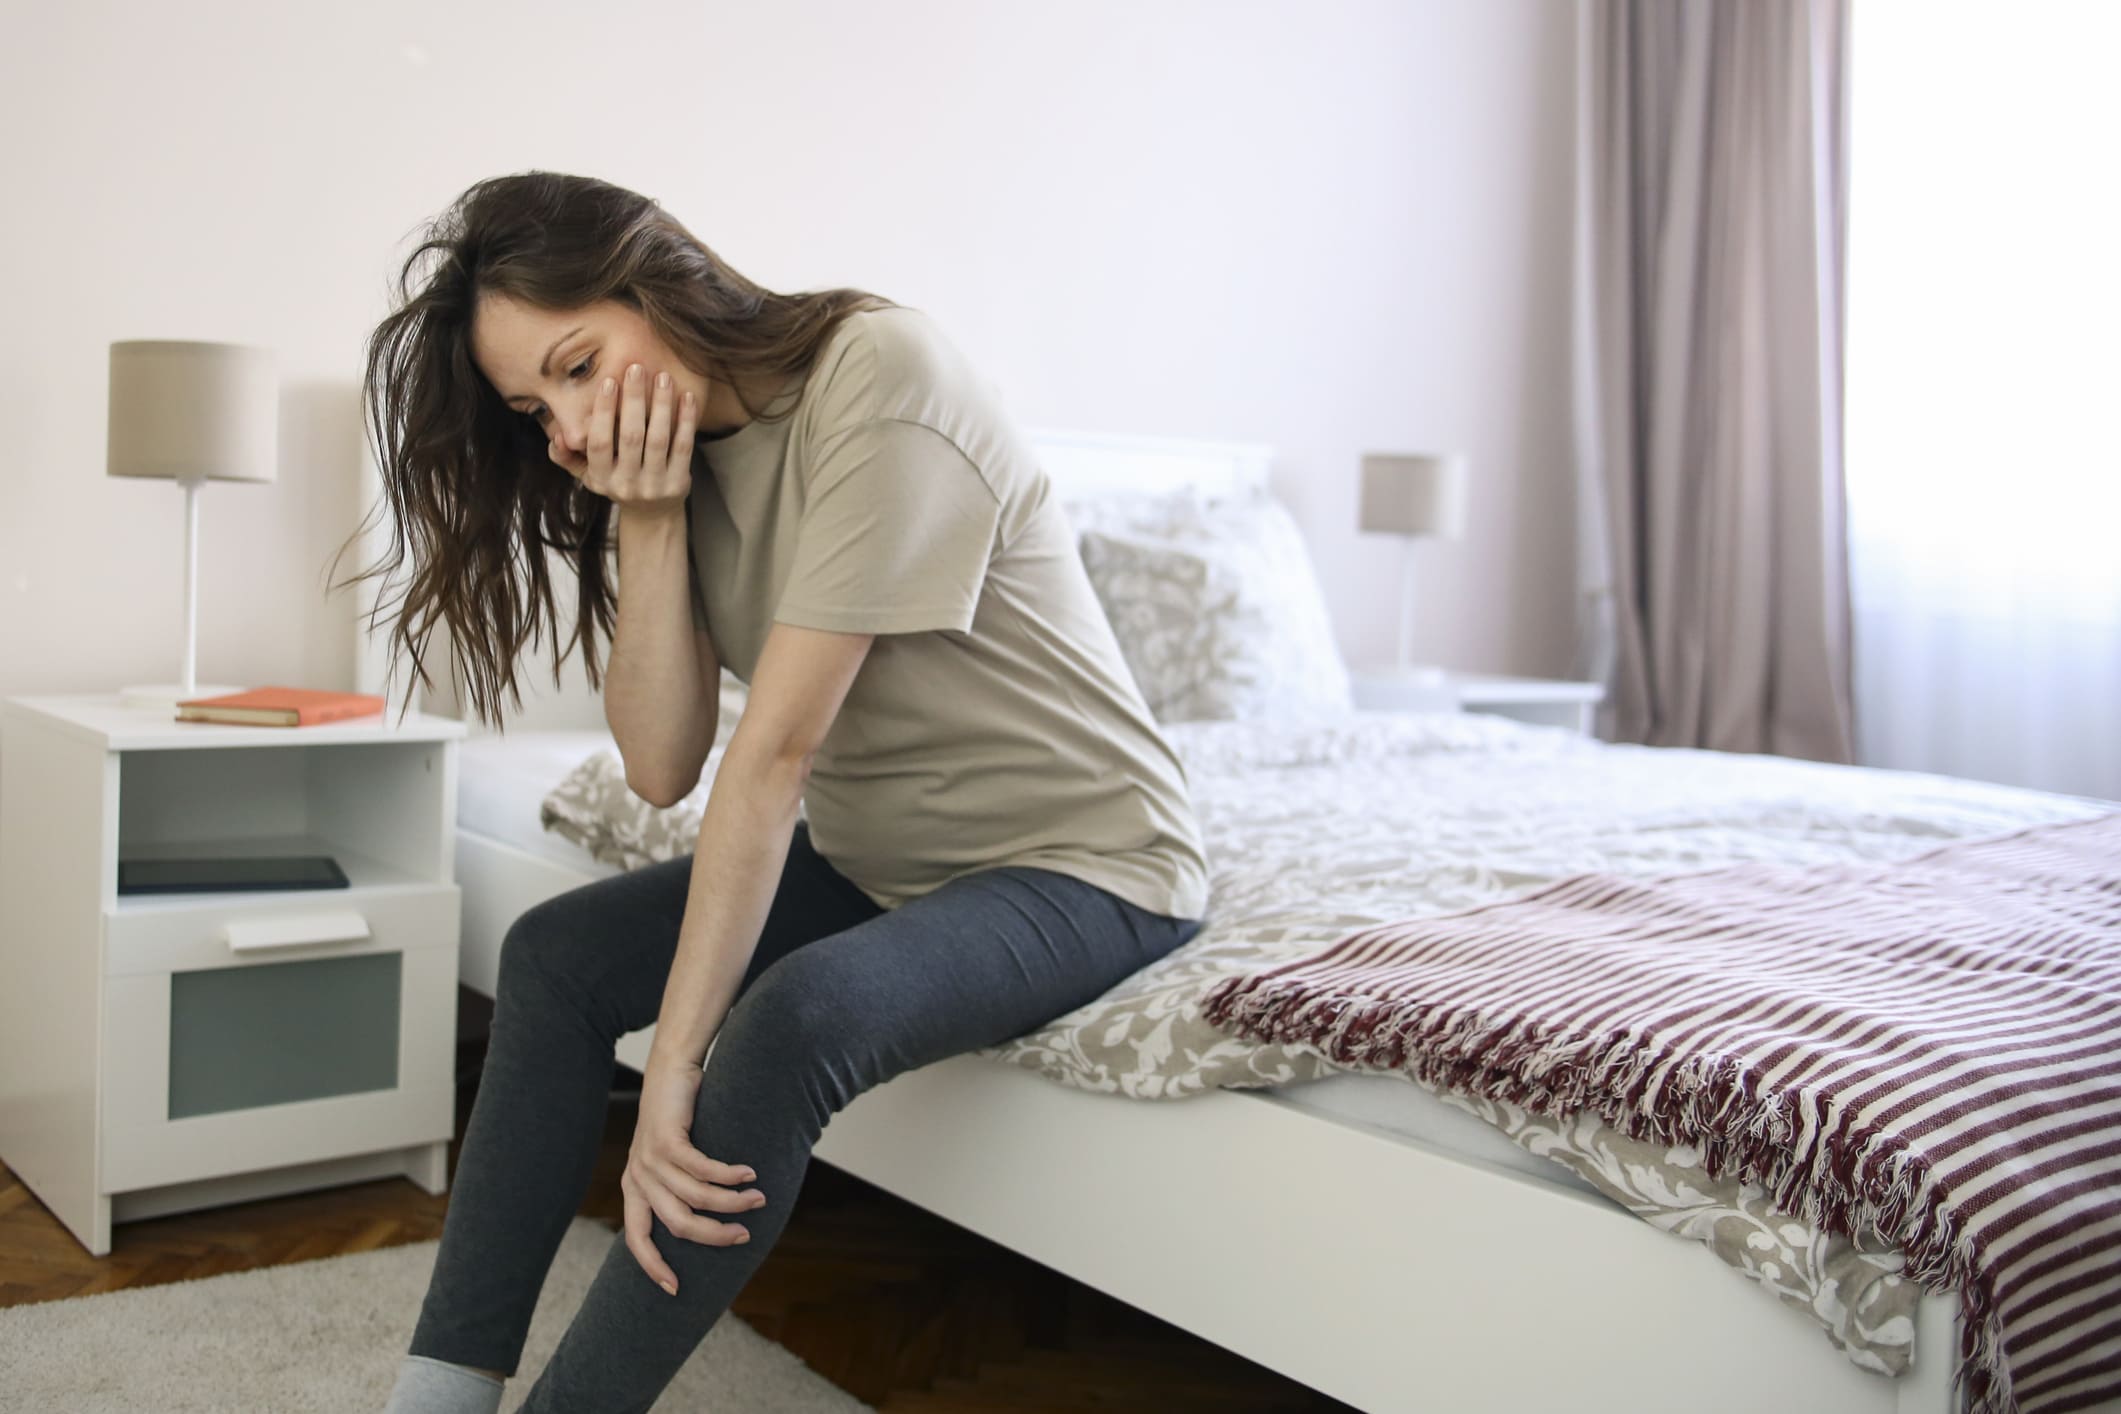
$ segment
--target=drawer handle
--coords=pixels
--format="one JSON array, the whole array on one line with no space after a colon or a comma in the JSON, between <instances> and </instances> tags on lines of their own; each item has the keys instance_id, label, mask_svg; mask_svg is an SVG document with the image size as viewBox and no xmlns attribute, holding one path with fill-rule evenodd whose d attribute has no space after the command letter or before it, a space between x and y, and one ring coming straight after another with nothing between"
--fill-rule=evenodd
<instances>
[{"instance_id":1,"label":"drawer handle","mask_svg":"<svg viewBox=\"0 0 2121 1414\"><path fill-rule=\"evenodd\" d=\"M288 946L322 943L356 941L372 936L368 923L359 912L343 910L293 916L239 920L227 923L224 934L227 945L236 952L253 952Z\"/></svg>"}]
</instances>

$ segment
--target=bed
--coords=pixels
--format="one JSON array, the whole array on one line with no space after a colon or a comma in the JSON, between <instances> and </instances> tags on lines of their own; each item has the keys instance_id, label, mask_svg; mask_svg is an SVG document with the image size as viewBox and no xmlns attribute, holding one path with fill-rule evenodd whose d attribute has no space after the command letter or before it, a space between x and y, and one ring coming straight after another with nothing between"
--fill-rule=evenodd
<instances>
[{"instance_id":1,"label":"bed","mask_svg":"<svg viewBox=\"0 0 2121 1414\"><path fill-rule=\"evenodd\" d=\"M1952 1297L1897 1287L1893 1253L1837 1247L1728 1184L1721 1192L1592 1123L1557 1122L1208 1029L1189 1007L1208 983L1266 947L1292 956L1413 905L1441 910L1510 894L1589 866L1651 869L1750 858L1897 858L1932 843L2114 809L2111 804L1927 776L1615 745L1488 715L1348 713L1287 726L1185 721L1166 728L1193 781L1214 871L1210 924L1194 942L1093 1004L1015 1042L910 1072L857 1098L823 1133L815 1157L1214 1342L1365 1410L1692 1409L1947 1414L1958 1334ZM555 786L614 758L599 704L573 666L572 686L525 685L530 701L502 737L479 729L461 746L455 872L463 893L461 982L491 997L506 928L530 905L624 867L553 826ZM1266 494L1269 448L1032 430L1040 461L1069 509L1182 490L1205 500ZM1385 820L1358 841L1321 830L1345 792L1367 784L1382 802L1416 789L1453 806ZM360 644L364 690L385 690L377 644ZM640 1067L653 1029L621 1038L619 1060ZM1426 868L1403 867L1418 829ZM1862 1274L1864 1311L1847 1288L1851 1271ZM422 708L456 716L453 701L428 698Z\"/></svg>"}]
</instances>

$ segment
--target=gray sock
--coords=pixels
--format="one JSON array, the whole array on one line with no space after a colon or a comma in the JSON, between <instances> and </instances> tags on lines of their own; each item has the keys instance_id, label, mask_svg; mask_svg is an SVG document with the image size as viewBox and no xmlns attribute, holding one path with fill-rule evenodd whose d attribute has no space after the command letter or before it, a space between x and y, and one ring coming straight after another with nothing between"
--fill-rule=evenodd
<instances>
[{"instance_id":1,"label":"gray sock","mask_svg":"<svg viewBox=\"0 0 2121 1414\"><path fill-rule=\"evenodd\" d=\"M396 1383L383 1414L497 1414L503 1390L502 1382L473 1369L429 1357L407 1354L401 1361Z\"/></svg>"}]
</instances>

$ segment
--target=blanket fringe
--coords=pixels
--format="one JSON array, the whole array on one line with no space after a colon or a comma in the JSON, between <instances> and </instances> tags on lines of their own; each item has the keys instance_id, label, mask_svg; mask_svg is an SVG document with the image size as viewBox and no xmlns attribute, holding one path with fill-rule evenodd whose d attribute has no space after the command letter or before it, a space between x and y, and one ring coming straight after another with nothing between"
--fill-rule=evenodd
<instances>
[{"instance_id":1,"label":"blanket fringe","mask_svg":"<svg viewBox=\"0 0 2121 1414\"><path fill-rule=\"evenodd\" d=\"M1925 1165L1892 1135L1875 1135L1848 1146L1834 1129L1831 1110L1805 1125L1808 1096L1787 1092L1760 1095L1757 1077L1726 1056L1696 1067L1673 1064L1628 1032L1591 1037L1473 1008L1391 1002L1359 994L1300 997L1263 991L1257 975L1228 978L1206 994L1202 1014L1211 1023L1264 1042L1312 1046L1343 1067L1406 1072L1430 1084L1476 1098L1503 1101L1555 1119L1587 1109L1638 1142L1698 1147L1709 1175L1759 1183L1779 1210L1850 1239L1867 1227L1903 1250L1906 1276L1928 1290L1957 1293L1962 1326L1953 1387L1964 1391L1968 1414L2016 1414L1993 1297L1961 1233L1957 1214L1924 1194Z\"/></svg>"}]
</instances>

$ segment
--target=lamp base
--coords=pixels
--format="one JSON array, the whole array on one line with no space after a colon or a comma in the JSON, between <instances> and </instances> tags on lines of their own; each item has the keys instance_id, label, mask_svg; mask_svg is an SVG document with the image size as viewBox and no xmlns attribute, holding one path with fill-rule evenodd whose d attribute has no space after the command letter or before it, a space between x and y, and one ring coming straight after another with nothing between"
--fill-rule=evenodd
<instances>
[{"instance_id":1,"label":"lamp base","mask_svg":"<svg viewBox=\"0 0 2121 1414\"><path fill-rule=\"evenodd\" d=\"M207 697L228 695L248 690L242 686L202 683L189 688L181 684L164 684L129 686L120 689L117 695L120 707L130 709L167 709L173 716L177 702Z\"/></svg>"}]
</instances>

